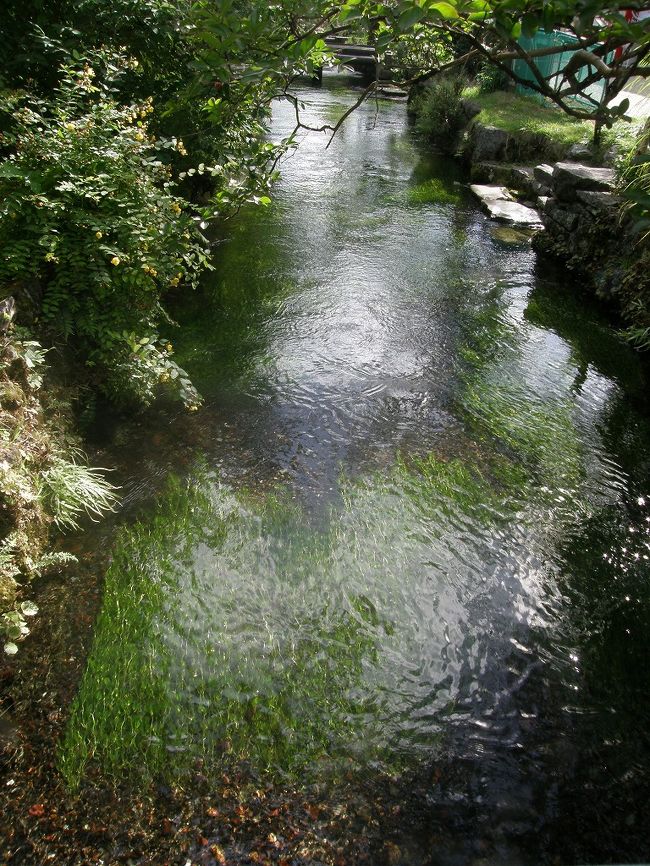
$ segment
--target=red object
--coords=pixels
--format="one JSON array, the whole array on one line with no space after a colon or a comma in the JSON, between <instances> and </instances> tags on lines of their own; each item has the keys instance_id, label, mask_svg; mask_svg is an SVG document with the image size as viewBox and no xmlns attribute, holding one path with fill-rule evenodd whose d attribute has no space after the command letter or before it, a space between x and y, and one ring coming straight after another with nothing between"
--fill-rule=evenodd
<instances>
[{"instance_id":1,"label":"red object","mask_svg":"<svg viewBox=\"0 0 650 866\"><path fill-rule=\"evenodd\" d=\"M630 9L626 9L624 13L626 22L630 22L633 21L635 17L634 11ZM615 51L615 58L618 62L622 56L623 50L623 46L618 46Z\"/></svg>"}]
</instances>

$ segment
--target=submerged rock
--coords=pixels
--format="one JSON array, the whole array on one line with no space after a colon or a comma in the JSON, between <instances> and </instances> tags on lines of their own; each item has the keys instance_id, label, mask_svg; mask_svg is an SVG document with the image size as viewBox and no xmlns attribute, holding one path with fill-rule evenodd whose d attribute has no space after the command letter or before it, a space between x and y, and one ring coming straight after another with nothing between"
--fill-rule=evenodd
<instances>
[{"instance_id":1,"label":"submerged rock","mask_svg":"<svg viewBox=\"0 0 650 866\"><path fill-rule=\"evenodd\" d=\"M518 227L511 225L500 224L493 227L491 233L492 237L499 242L508 245L516 246L528 243L531 237L531 233L528 227Z\"/></svg>"}]
</instances>

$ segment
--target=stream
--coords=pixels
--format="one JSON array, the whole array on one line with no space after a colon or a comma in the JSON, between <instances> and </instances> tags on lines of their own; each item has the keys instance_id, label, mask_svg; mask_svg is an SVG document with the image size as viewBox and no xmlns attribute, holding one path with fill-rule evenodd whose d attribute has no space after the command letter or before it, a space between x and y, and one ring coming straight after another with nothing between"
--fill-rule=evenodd
<instances>
[{"instance_id":1,"label":"stream","mask_svg":"<svg viewBox=\"0 0 650 866\"><path fill-rule=\"evenodd\" d=\"M457 165L423 152L409 130L403 101L379 98L354 112L327 148L327 134L302 133L300 146L283 160L272 206L244 209L214 237L214 267L199 294L175 298L175 351L205 399L196 415L167 406L136 422L106 425L100 459L119 463L124 506L118 531L97 528L84 544L112 545L102 602L87 663L57 753L57 766L73 787L90 771L113 777L183 779L189 768L245 761L262 778L315 786L325 801L341 785L389 784L406 812L394 864L642 862L647 850L650 755L650 462L647 384L641 364L564 276L536 259L526 235L487 220L472 199ZM306 123L333 122L357 97L345 78L325 75L323 86L299 91ZM293 128L293 107L281 101L273 107L272 137L280 139Z\"/></svg>"}]
</instances>

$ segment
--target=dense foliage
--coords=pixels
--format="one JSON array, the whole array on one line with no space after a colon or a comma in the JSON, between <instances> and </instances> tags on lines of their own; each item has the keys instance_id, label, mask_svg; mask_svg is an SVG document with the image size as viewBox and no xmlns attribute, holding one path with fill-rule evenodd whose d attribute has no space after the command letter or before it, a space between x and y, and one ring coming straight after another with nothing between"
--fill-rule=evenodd
<instances>
[{"instance_id":1,"label":"dense foliage","mask_svg":"<svg viewBox=\"0 0 650 866\"><path fill-rule=\"evenodd\" d=\"M38 343L61 350L88 394L98 390L122 406L148 404L162 388L172 389L191 410L201 401L185 372L173 361L173 324L165 309L165 294L191 290L209 261L204 218L228 215L247 202L267 203L276 161L284 146L269 144L264 135L269 101L292 70L282 65L276 76L258 72L234 82L230 73L248 57L249 46L239 11L223 9L220 61L210 46L214 39L201 5L178 0L47 2L31 0L5 11L0 50L0 291L16 299L19 316L28 329L19 338L9 330L14 308L6 323L0 380L0 632L10 653L28 630L25 615L33 610L19 588L32 576L66 558L45 556L49 526L72 527L81 512L99 513L113 505L113 493L100 474L86 466L69 432L69 406L60 411L54 389L40 389L47 374L47 356Z\"/></svg>"},{"instance_id":2,"label":"dense foliage","mask_svg":"<svg viewBox=\"0 0 650 866\"><path fill-rule=\"evenodd\" d=\"M178 380L182 396L190 406L198 400L186 377L171 359L171 344L159 337L156 327L165 316L160 297L165 288L183 282L191 287L206 260L203 239L175 192L166 152L184 149L181 140L158 140L148 134L147 119L153 109L151 103L119 105L95 79L94 69L87 64L78 69L67 69L55 100L44 106L29 96L13 100L10 142L15 150L0 168L0 243L3 249L0 279L6 286L32 277L42 286L41 316L53 338L72 342L76 353L95 371L97 386L122 402L132 393L143 401L151 400L158 380Z\"/></svg>"}]
</instances>

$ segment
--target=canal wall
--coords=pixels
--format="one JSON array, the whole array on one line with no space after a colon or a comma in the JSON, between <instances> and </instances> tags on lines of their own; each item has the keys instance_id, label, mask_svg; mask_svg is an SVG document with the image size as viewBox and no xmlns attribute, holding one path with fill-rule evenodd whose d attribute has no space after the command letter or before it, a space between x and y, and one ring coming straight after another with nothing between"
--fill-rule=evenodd
<instances>
[{"instance_id":1,"label":"canal wall","mask_svg":"<svg viewBox=\"0 0 650 866\"><path fill-rule=\"evenodd\" d=\"M650 325L650 247L640 236L623 200L617 192L613 169L594 167L578 163L559 162L554 165L542 164L533 169L533 183L537 186L541 220L544 228L533 237L533 247L539 254L557 259L572 273L583 290L611 304L626 323L633 322L642 326Z\"/></svg>"},{"instance_id":2,"label":"canal wall","mask_svg":"<svg viewBox=\"0 0 650 866\"><path fill-rule=\"evenodd\" d=\"M521 222L533 227L538 221L542 228L533 235L533 247L539 255L553 258L573 275L578 290L608 303L613 312L626 325L642 328L650 327L650 243L642 238L619 190L615 171L610 167L590 164L594 154L588 145L578 144L567 148L545 136L520 130L514 133L474 122L467 133L461 155L468 167L473 191L479 196L485 209L495 218L516 223L519 212L525 215ZM497 194L499 209L495 214L492 200ZM531 217L536 213L540 216L537 222ZM517 200L520 207L508 201Z\"/></svg>"},{"instance_id":3,"label":"canal wall","mask_svg":"<svg viewBox=\"0 0 650 866\"><path fill-rule=\"evenodd\" d=\"M472 166L479 166L485 163L503 162L507 163L520 164L543 160L558 160L564 158L570 149L569 145L555 140L543 133L523 129L513 132L474 121L468 129L462 148L462 155L465 161Z\"/></svg>"}]
</instances>

